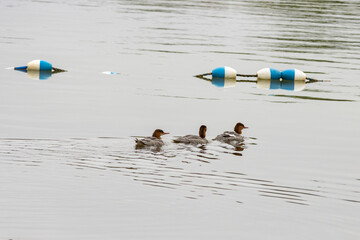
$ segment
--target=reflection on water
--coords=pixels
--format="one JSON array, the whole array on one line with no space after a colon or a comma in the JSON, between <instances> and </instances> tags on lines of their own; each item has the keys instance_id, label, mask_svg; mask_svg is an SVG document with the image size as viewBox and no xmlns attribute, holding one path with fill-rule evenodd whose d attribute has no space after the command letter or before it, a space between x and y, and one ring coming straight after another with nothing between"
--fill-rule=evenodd
<instances>
[{"instance_id":1,"label":"reflection on water","mask_svg":"<svg viewBox=\"0 0 360 240\"><path fill-rule=\"evenodd\" d=\"M355 210L359 208L359 181L356 143L358 115L360 47L359 23L360 7L358 1L323 1L307 0L293 1L243 0L214 1L144 0L44 1L2 0L0 4L2 20L0 43L2 67L21 59L45 58L74 69L68 74L61 74L62 81L19 81L27 74L4 71L0 105L0 131L3 137L41 137L68 138L61 140L18 139L0 139L0 187L5 192L0 199L0 214L5 216L0 227L1 233L19 231L35 239L37 233L54 236L74 224L77 234L84 225L100 225L94 230L98 235L89 237L112 239L123 230L127 234L136 228L151 229L153 234L170 232L176 228L191 235L215 231L213 238L227 234L259 239L273 227L293 238L292 229L303 230L305 222L309 238L320 235L328 239L344 234L346 239L357 239L359 232ZM237 148L214 141L204 147L182 146L169 143L158 151L134 149L134 139L104 138L69 139L75 136L125 136L142 132L157 124L172 125L175 131L181 133L189 125L206 120L218 130L225 128L226 122L240 118L250 122L259 140L247 138L245 144ZM204 81L194 80L191 76L212 66L235 65L241 73L254 73L260 68L270 66L278 69L299 68L319 79L331 79L330 83L297 83L210 79ZM108 69L121 73L121 77L107 78L99 73ZM238 222L250 222L256 222L256 227L240 229ZM66 212L56 225L54 219L58 217L54 209ZM176 200L175 210L168 211L169 200ZM43 79L54 75L43 76L29 73L32 78ZM195 228L185 224L192 221L199 223ZM119 181L123 181L121 191L116 191ZM152 225L154 218L166 220ZM260 232L258 238L248 235L254 232ZM223 91L211 86L231 88ZM17 238L9 233L6 239ZM228 226L226 220L233 222L234 226ZM52 179L55 172L60 179ZM225 214L217 220L219 212ZM143 214L150 207L153 211Z\"/></svg>"},{"instance_id":2,"label":"reflection on water","mask_svg":"<svg viewBox=\"0 0 360 240\"><path fill-rule=\"evenodd\" d=\"M226 88L235 87L236 83L256 83L256 87L259 89L272 90L278 90L297 91L301 91L305 89L305 85L308 84L312 83L317 82L317 80L313 81L299 80L293 81L295 80L274 79L268 80L264 79L250 80L238 80L234 78L224 78L212 77L212 78L201 75L198 75L194 77L196 77L203 80L211 82L214 86L222 88Z\"/></svg>"},{"instance_id":3,"label":"reflection on water","mask_svg":"<svg viewBox=\"0 0 360 240\"><path fill-rule=\"evenodd\" d=\"M54 74L60 73L62 72L66 72L66 71L61 69L55 68L54 67L51 71L41 70L43 71L29 70L15 70L18 71L23 72L27 74L27 75L30 79L41 80L45 80L49 78Z\"/></svg>"},{"instance_id":4,"label":"reflection on water","mask_svg":"<svg viewBox=\"0 0 360 240\"><path fill-rule=\"evenodd\" d=\"M304 90L306 82L305 80L301 81L302 80L292 81L293 80L276 79L268 80L258 79L256 84L257 88L261 89L272 90L277 90L279 89L291 91L300 91Z\"/></svg>"},{"instance_id":5,"label":"reflection on water","mask_svg":"<svg viewBox=\"0 0 360 240\"><path fill-rule=\"evenodd\" d=\"M335 179L332 187L327 183L327 188L311 187L293 186L241 172L216 169L215 163L227 159L226 154L233 154L246 148L245 144L235 151L229 145L213 142L205 146L198 147L190 145L167 144L161 151L141 150L132 150L131 139L105 138L91 139L47 140L25 139L1 139L0 144L0 153L2 160L1 164L12 164L25 166L40 167L48 161L55 161L60 167L65 166L74 167L79 170L93 169L101 171L113 171L130 178L145 185L182 191L185 197L193 199L201 198L205 196L217 195L226 196L246 189L251 191L254 196L277 198L293 204L309 205L318 198L325 198L356 203L360 202L351 192L356 192L358 180L354 179L349 183L347 192L337 190ZM238 198L238 202L244 202Z\"/></svg>"},{"instance_id":6,"label":"reflection on water","mask_svg":"<svg viewBox=\"0 0 360 240\"><path fill-rule=\"evenodd\" d=\"M234 78L223 78L213 77L211 80L211 82L214 86L219 87L226 88L235 87L236 83L236 79Z\"/></svg>"}]
</instances>

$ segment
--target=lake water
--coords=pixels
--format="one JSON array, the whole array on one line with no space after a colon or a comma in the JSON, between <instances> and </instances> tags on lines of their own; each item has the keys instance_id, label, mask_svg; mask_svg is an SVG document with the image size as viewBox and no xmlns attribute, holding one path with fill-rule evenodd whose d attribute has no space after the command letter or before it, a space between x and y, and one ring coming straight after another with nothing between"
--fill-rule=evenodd
<instances>
[{"instance_id":1,"label":"lake water","mask_svg":"<svg viewBox=\"0 0 360 240\"><path fill-rule=\"evenodd\" d=\"M120 0L84 1L1 0L0 8L0 239L240 239L360 239L360 128L360 56L360 5L357 0L335 1L263 1L130 1ZM265 89L255 82L238 81L233 87L222 88L193 76L224 65L234 67L239 73L254 74L261 68L272 67L281 70L297 67L310 77L328 81L305 84L302 91L272 90ZM246 137L244 149L239 149L214 141L203 147L172 144L175 136L196 133L201 123L208 126L207 138L212 139L221 132L232 129L239 120L249 127L242 133ZM46 80L38 80L22 72L5 69L14 66L22 66L34 59L43 59L69 72L55 74ZM135 150L135 136L150 136L156 127L172 133L163 137L166 144L160 151ZM112 71L120 74L106 75L103 71Z\"/></svg>"}]
</instances>

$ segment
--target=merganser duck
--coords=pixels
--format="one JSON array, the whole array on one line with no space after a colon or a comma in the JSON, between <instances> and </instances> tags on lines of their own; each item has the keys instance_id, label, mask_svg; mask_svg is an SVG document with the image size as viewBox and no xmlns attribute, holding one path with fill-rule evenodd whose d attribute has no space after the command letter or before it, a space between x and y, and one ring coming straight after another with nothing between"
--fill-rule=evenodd
<instances>
[{"instance_id":1,"label":"merganser duck","mask_svg":"<svg viewBox=\"0 0 360 240\"><path fill-rule=\"evenodd\" d=\"M199 131L199 136L195 135L188 135L180 137L176 138L178 139L172 140L176 143L194 144L207 144L208 142L209 141L205 138L206 136L207 127L205 125L201 125Z\"/></svg>"},{"instance_id":2,"label":"merganser duck","mask_svg":"<svg viewBox=\"0 0 360 240\"><path fill-rule=\"evenodd\" d=\"M244 141L244 137L242 136L241 135L243 129L248 129L241 123L239 122L235 125L234 130L235 131L226 131L223 133L217 136L214 140L215 140L229 144L234 146L238 146L240 143Z\"/></svg>"},{"instance_id":3,"label":"merganser duck","mask_svg":"<svg viewBox=\"0 0 360 240\"><path fill-rule=\"evenodd\" d=\"M137 148L146 147L160 147L164 145L164 143L161 138L162 135L168 134L170 133L164 132L164 131L160 129L157 129L153 132L152 137L148 137L140 139L135 139L136 145Z\"/></svg>"}]
</instances>

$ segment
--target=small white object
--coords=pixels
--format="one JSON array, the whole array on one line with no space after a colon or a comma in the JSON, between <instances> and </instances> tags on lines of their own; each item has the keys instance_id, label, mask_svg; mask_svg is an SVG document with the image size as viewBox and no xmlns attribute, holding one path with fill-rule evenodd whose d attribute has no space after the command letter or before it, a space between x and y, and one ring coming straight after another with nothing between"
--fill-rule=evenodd
<instances>
[{"instance_id":1,"label":"small white object","mask_svg":"<svg viewBox=\"0 0 360 240\"><path fill-rule=\"evenodd\" d=\"M101 73L109 75L115 74L119 74L118 73L110 71L105 71Z\"/></svg>"}]
</instances>

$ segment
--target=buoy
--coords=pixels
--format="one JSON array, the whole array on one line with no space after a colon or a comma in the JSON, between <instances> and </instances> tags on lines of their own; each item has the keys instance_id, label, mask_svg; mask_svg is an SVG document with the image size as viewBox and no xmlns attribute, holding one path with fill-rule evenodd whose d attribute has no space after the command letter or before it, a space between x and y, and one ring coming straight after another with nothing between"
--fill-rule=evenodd
<instances>
[{"instance_id":1,"label":"buoy","mask_svg":"<svg viewBox=\"0 0 360 240\"><path fill-rule=\"evenodd\" d=\"M278 70L271 68L262 68L264 69L260 69L257 73L257 77L258 79L273 80L280 79L281 77L281 72Z\"/></svg>"},{"instance_id":2,"label":"buoy","mask_svg":"<svg viewBox=\"0 0 360 240\"><path fill-rule=\"evenodd\" d=\"M25 66L15 67L14 70L24 70L41 71L52 71L52 64L49 63L49 62L42 60L32 60Z\"/></svg>"},{"instance_id":3,"label":"buoy","mask_svg":"<svg viewBox=\"0 0 360 240\"><path fill-rule=\"evenodd\" d=\"M271 68L265 68L261 69L255 74L238 74L235 69L225 66L224 67L220 67L213 69L211 73L207 73L195 75L195 77L202 79L209 80L209 81L212 79L207 79L206 76L212 76L212 78L223 78L225 79L230 78L243 77L250 78L254 77L258 80L278 80L303 81L308 81L305 83L321 82L325 82L328 80L318 80L313 78L307 77L305 73L297 69L288 69L281 72L278 70ZM236 81L247 82L256 82L256 80L245 80L241 79Z\"/></svg>"},{"instance_id":4,"label":"buoy","mask_svg":"<svg viewBox=\"0 0 360 240\"><path fill-rule=\"evenodd\" d=\"M303 72L297 69L288 69L281 72L281 78L285 80L305 81L306 79L306 74Z\"/></svg>"},{"instance_id":5,"label":"buoy","mask_svg":"<svg viewBox=\"0 0 360 240\"><path fill-rule=\"evenodd\" d=\"M213 82L211 83L217 87L226 88L234 87L236 84L236 78L223 78L213 77L211 81Z\"/></svg>"},{"instance_id":6,"label":"buoy","mask_svg":"<svg viewBox=\"0 0 360 240\"><path fill-rule=\"evenodd\" d=\"M43 80L48 78L53 74L59 73L62 72L66 72L66 70L61 69L53 67L52 68L52 64L46 61L42 60L32 60L25 66L13 67L12 69L23 72L27 73L27 74L29 78Z\"/></svg>"},{"instance_id":7,"label":"buoy","mask_svg":"<svg viewBox=\"0 0 360 240\"><path fill-rule=\"evenodd\" d=\"M230 67L225 66L223 67L219 67L212 70L212 77L219 78L236 78L237 73L236 70Z\"/></svg>"}]
</instances>

